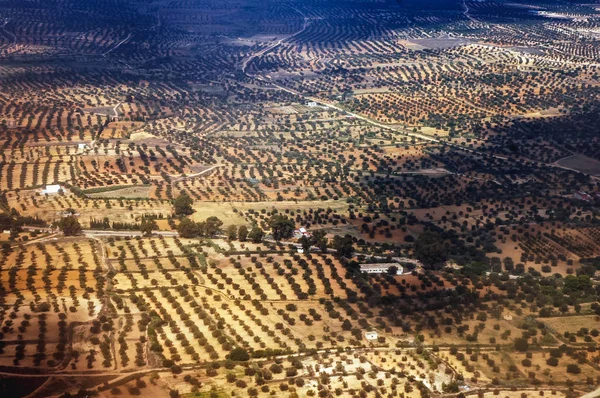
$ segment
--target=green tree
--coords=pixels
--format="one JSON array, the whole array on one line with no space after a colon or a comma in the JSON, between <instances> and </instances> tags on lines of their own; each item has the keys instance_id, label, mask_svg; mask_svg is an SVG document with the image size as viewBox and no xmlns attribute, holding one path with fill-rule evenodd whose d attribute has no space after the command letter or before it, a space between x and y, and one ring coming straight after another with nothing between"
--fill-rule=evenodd
<instances>
[{"instance_id":1,"label":"green tree","mask_svg":"<svg viewBox=\"0 0 600 398\"><path fill-rule=\"evenodd\" d=\"M207 225L206 221L201 221L203 222L197 222L196 225L197 232L197 236L207 236L206 229Z\"/></svg>"},{"instance_id":2,"label":"green tree","mask_svg":"<svg viewBox=\"0 0 600 398\"><path fill-rule=\"evenodd\" d=\"M3 242L1 246L2 253L6 256L12 252L12 245L8 242Z\"/></svg>"},{"instance_id":3,"label":"green tree","mask_svg":"<svg viewBox=\"0 0 600 398\"><path fill-rule=\"evenodd\" d=\"M63 233L63 234L67 236L71 236L78 235L82 230L81 226L76 216L72 215L68 215L70 216L63 217L57 224L59 228Z\"/></svg>"},{"instance_id":4,"label":"green tree","mask_svg":"<svg viewBox=\"0 0 600 398\"><path fill-rule=\"evenodd\" d=\"M197 223L196 223L188 218L183 218L177 226L177 230L180 236L184 238L191 238L198 237L200 233Z\"/></svg>"},{"instance_id":5,"label":"green tree","mask_svg":"<svg viewBox=\"0 0 600 398\"><path fill-rule=\"evenodd\" d=\"M342 328L343 330L348 331L352 329L352 325L350 321L347 319L345 319L342 324Z\"/></svg>"},{"instance_id":6,"label":"green tree","mask_svg":"<svg viewBox=\"0 0 600 398\"><path fill-rule=\"evenodd\" d=\"M351 236L347 234L343 237L336 235L333 240L332 246L336 251L338 256L343 257L351 257L354 252L353 240Z\"/></svg>"},{"instance_id":7,"label":"green tree","mask_svg":"<svg viewBox=\"0 0 600 398\"><path fill-rule=\"evenodd\" d=\"M298 375L298 369L294 367L289 367L287 368L286 369L286 377L294 377Z\"/></svg>"},{"instance_id":8,"label":"green tree","mask_svg":"<svg viewBox=\"0 0 600 398\"><path fill-rule=\"evenodd\" d=\"M250 232L249 231L248 238L254 243L261 243L264 236L264 232L260 227L256 226L255 227L254 226Z\"/></svg>"},{"instance_id":9,"label":"green tree","mask_svg":"<svg viewBox=\"0 0 600 398\"><path fill-rule=\"evenodd\" d=\"M453 381L447 384L443 383L442 386L442 391L446 393L457 393L460 391L459 388L460 387L457 381Z\"/></svg>"},{"instance_id":10,"label":"green tree","mask_svg":"<svg viewBox=\"0 0 600 398\"><path fill-rule=\"evenodd\" d=\"M581 371L580 367L576 364L570 364L568 365L567 366L567 372L573 374L577 374L581 373Z\"/></svg>"},{"instance_id":11,"label":"green tree","mask_svg":"<svg viewBox=\"0 0 600 398\"><path fill-rule=\"evenodd\" d=\"M17 230L19 233L24 220L20 216L16 209L12 208L10 214L2 213L0 211L0 230Z\"/></svg>"},{"instance_id":12,"label":"green tree","mask_svg":"<svg viewBox=\"0 0 600 398\"><path fill-rule=\"evenodd\" d=\"M185 192L173 200L173 204L174 210L176 215L191 215L194 211L192 207L193 201Z\"/></svg>"},{"instance_id":13,"label":"green tree","mask_svg":"<svg viewBox=\"0 0 600 398\"><path fill-rule=\"evenodd\" d=\"M317 230L312 233L311 240L311 245L317 246L320 249L322 253L326 253L327 252L328 244L328 240L326 237L326 231L322 230Z\"/></svg>"},{"instance_id":14,"label":"green tree","mask_svg":"<svg viewBox=\"0 0 600 398\"><path fill-rule=\"evenodd\" d=\"M278 241L282 239L287 239L292 238L295 227L295 223L290 219L286 216L278 214L271 217L269 221L269 225L271 229L274 240Z\"/></svg>"},{"instance_id":15,"label":"green tree","mask_svg":"<svg viewBox=\"0 0 600 398\"><path fill-rule=\"evenodd\" d=\"M238 228L234 225L229 225L226 230L226 234L229 241L234 240L236 239L238 234L237 235Z\"/></svg>"},{"instance_id":16,"label":"green tree","mask_svg":"<svg viewBox=\"0 0 600 398\"><path fill-rule=\"evenodd\" d=\"M577 276L571 275L567 275L564 280L564 290L563 288L564 293L569 294L590 290L593 286L590 278L588 275L581 275Z\"/></svg>"},{"instance_id":17,"label":"green tree","mask_svg":"<svg viewBox=\"0 0 600 398\"><path fill-rule=\"evenodd\" d=\"M445 244L443 239L439 233L428 231L426 231L417 238L414 245L415 256L426 266L430 268L438 268L447 260L448 250L447 246Z\"/></svg>"},{"instance_id":18,"label":"green tree","mask_svg":"<svg viewBox=\"0 0 600 398\"><path fill-rule=\"evenodd\" d=\"M250 356L246 350L240 347L236 347L231 351L227 357L229 359L233 361L248 361L250 358Z\"/></svg>"},{"instance_id":19,"label":"green tree","mask_svg":"<svg viewBox=\"0 0 600 398\"><path fill-rule=\"evenodd\" d=\"M248 234L248 228L244 225L243 225L239 227L238 232L238 239L242 242L246 241Z\"/></svg>"},{"instance_id":20,"label":"green tree","mask_svg":"<svg viewBox=\"0 0 600 398\"><path fill-rule=\"evenodd\" d=\"M151 235L153 231L158 229L158 226L155 220L151 220L143 219L140 225L140 231L142 232L143 236L149 236Z\"/></svg>"},{"instance_id":21,"label":"green tree","mask_svg":"<svg viewBox=\"0 0 600 398\"><path fill-rule=\"evenodd\" d=\"M311 246L311 240L307 237L303 235L300 238L298 241L305 252L308 252Z\"/></svg>"},{"instance_id":22,"label":"green tree","mask_svg":"<svg viewBox=\"0 0 600 398\"><path fill-rule=\"evenodd\" d=\"M515 338L514 341L514 348L519 351L524 352L525 352L528 350L529 346L527 339L523 338Z\"/></svg>"},{"instance_id":23,"label":"green tree","mask_svg":"<svg viewBox=\"0 0 600 398\"><path fill-rule=\"evenodd\" d=\"M204 234L208 237L213 237L219 232L221 227L224 223L217 217L213 216L208 218L207 218L205 222L205 227Z\"/></svg>"}]
</instances>

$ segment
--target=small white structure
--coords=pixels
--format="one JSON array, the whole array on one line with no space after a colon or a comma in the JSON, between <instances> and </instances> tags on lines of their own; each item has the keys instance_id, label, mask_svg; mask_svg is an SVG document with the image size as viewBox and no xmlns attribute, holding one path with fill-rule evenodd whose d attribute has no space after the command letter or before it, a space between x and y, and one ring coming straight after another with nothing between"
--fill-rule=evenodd
<instances>
[{"instance_id":1,"label":"small white structure","mask_svg":"<svg viewBox=\"0 0 600 398\"><path fill-rule=\"evenodd\" d=\"M88 145L85 143L79 143L78 145L78 149L80 150L84 150L87 149Z\"/></svg>"},{"instance_id":2,"label":"small white structure","mask_svg":"<svg viewBox=\"0 0 600 398\"><path fill-rule=\"evenodd\" d=\"M61 186L59 185L46 185L45 189L41 192L44 194L57 194L61 190Z\"/></svg>"},{"instance_id":3,"label":"small white structure","mask_svg":"<svg viewBox=\"0 0 600 398\"><path fill-rule=\"evenodd\" d=\"M378 333L374 331L369 331L364 333L365 339L370 341L377 340L378 338Z\"/></svg>"},{"instance_id":4,"label":"small white structure","mask_svg":"<svg viewBox=\"0 0 600 398\"><path fill-rule=\"evenodd\" d=\"M304 253L304 249L302 248L298 248L297 251L297 253L302 254Z\"/></svg>"},{"instance_id":5,"label":"small white structure","mask_svg":"<svg viewBox=\"0 0 600 398\"><path fill-rule=\"evenodd\" d=\"M309 102L307 102L306 106L309 107L316 107L318 106L317 102L311 101Z\"/></svg>"},{"instance_id":6,"label":"small white structure","mask_svg":"<svg viewBox=\"0 0 600 398\"><path fill-rule=\"evenodd\" d=\"M293 236L297 239L301 238L303 236L309 237L310 235L310 233L304 228L302 227L297 230L295 230Z\"/></svg>"},{"instance_id":7,"label":"small white structure","mask_svg":"<svg viewBox=\"0 0 600 398\"><path fill-rule=\"evenodd\" d=\"M583 191L576 191L573 195L574 198L578 200L582 200L588 202L593 200L592 196L587 193Z\"/></svg>"},{"instance_id":8,"label":"small white structure","mask_svg":"<svg viewBox=\"0 0 600 398\"><path fill-rule=\"evenodd\" d=\"M397 267L396 275L402 275L403 271L403 267L397 263L380 263L378 264L360 264L360 268L361 272L366 273L387 273L390 267Z\"/></svg>"}]
</instances>

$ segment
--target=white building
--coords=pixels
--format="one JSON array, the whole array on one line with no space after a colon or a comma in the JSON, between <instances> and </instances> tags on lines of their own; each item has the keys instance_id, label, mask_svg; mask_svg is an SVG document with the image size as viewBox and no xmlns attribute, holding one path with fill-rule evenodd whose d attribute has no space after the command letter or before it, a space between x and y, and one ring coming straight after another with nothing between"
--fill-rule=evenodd
<instances>
[{"instance_id":1,"label":"white building","mask_svg":"<svg viewBox=\"0 0 600 398\"><path fill-rule=\"evenodd\" d=\"M303 236L309 237L310 235L310 233L304 228L302 227L297 230L295 230L293 236L297 239L301 238Z\"/></svg>"},{"instance_id":2,"label":"white building","mask_svg":"<svg viewBox=\"0 0 600 398\"><path fill-rule=\"evenodd\" d=\"M373 274L378 273L387 273L390 267L397 267L396 275L401 275L403 272L403 268L400 264L396 263L379 263L377 264L360 264L360 268L361 272Z\"/></svg>"},{"instance_id":3,"label":"white building","mask_svg":"<svg viewBox=\"0 0 600 398\"><path fill-rule=\"evenodd\" d=\"M59 185L46 185L45 189L41 192L44 194L57 194L61 190L61 186Z\"/></svg>"},{"instance_id":4,"label":"white building","mask_svg":"<svg viewBox=\"0 0 600 398\"><path fill-rule=\"evenodd\" d=\"M374 331L369 331L364 333L365 339L370 341L377 340L378 338L378 333Z\"/></svg>"},{"instance_id":5,"label":"white building","mask_svg":"<svg viewBox=\"0 0 600 398\"><path fill-rule=\"evenodd\" d=\"M582 200L588 202L593 200L592 196L587 193L583 191L576 191L573 195L574 198L578 200Z\"/></svg>"},{"instance_id":6,"label":"white building","mask_svg":"<svg viewBox=\"0 0 600 398\"><path fill-rule=\"evenodd\" d=\"M317 102L311 101L309 102L308 102L306 106L311 107L316 107L318 106Z\"/></svg>"}]
</instances>

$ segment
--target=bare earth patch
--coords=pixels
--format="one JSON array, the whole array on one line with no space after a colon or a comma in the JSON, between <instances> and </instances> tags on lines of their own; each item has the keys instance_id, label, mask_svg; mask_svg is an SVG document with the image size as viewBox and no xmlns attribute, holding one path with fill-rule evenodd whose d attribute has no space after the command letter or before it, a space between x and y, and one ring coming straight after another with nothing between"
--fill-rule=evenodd
<instances>
[{"instance_id":1,"label":"bare earth patch","mask_svg":"<svg viewBox=\"0 0 600 398\"><path fill-rule=\"evenodd\" d=\"M123 188L101 192L93 193L88 195L89 197L96 198L148 198L152 186L133 186L131 187Z\"/></svg>"}]
</instances>

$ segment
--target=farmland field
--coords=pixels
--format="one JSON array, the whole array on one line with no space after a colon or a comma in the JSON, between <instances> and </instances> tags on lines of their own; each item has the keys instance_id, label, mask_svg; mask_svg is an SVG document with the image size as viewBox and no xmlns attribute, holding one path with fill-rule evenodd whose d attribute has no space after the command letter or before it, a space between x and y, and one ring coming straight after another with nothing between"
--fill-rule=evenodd
<instances>
[{"instance_id":1,"label":"farmland field","mask_svg":"<svg viewBox=\"0 0 600 398\"><path fill-rule=\"evenodd\" d=\"M569 168L594 175L600 175L600 161L585 156L579 155L573 155L575 156L565 158L558 161L559 165Z\"/></svg>"},{"instance_id":2,"label":"farmland field","mask_svg":"<svg viewBox=\"0 0 600 398\"><path fill-rule=\"evenodd\" d=\"M150 193L151 187L149 186L135 186L137 187L118 188L118 189L96 192L88 193L87 195L92 198L148 198Z\"/></svg>"}]
</instances>

